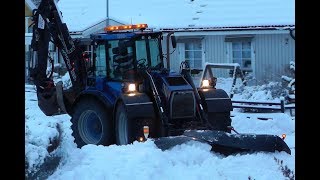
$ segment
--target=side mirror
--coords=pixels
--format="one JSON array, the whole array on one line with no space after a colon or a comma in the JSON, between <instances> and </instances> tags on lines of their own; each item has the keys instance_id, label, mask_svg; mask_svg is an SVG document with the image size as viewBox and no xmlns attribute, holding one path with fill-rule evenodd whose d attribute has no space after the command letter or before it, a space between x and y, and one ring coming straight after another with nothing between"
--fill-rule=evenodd
<instances>
[{"instance_id":1,"label":"side mirror","mask_svg":"<svg viewBox=\"0 0 320 180\"><path fill-rule=\"evenodd\" d=\"M171 38L172 47L175 48L176 48L176 43L177 45L176 40L176 39L174 35L172 35Z\"/></svg>"}]
</instances>

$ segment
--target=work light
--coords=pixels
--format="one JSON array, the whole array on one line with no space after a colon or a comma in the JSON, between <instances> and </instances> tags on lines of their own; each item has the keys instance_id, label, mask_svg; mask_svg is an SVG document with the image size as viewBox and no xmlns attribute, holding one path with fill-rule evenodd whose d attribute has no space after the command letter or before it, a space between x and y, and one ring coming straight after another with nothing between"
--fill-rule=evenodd
<instances>
[{"instance_id":1,"label":"work light","mask_svg":"<svg viewBox=\"0 0 320 180\"><path fill-rule=\"evenodd\" d=\"M202 86L200 87L205 88L209 88L210 87L210 83L208 79L207 81L206 79L202 81Z\"/></svg>"},{"instance_id":2,"label":"work light","mask_svg":"<svg viewBox=\"0 0 320 180\"><path fill-rule=\"evenodd\" d=\"M135 92L136 90L136 85L134 84L129 84L128 87L128 92Z\"/></svg>"}]
</instances>

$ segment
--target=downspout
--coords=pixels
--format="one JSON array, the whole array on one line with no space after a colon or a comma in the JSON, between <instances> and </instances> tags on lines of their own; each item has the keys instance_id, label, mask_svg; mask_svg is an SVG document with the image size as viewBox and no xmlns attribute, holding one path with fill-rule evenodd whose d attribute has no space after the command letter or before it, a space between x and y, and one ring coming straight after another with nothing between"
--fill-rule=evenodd
<instances>
[{"instance_id":1,"label":"downspout","mask_svg":"<svg viewBox=\"0 0 320 180\"><path fill-rule=\"evenodd\" d=\"M169 44L170 38L171 35L175 33L173 32L169 32L167 35L167 39L166 44L167 48L166 46L167 50L167 69L170 69L170 48Z\"/></svg>"},{"instance_id":2,"label":"downspout","mask_svg":"<svg viewBox=\"0 0 320 180\"><path fill-rule=\"evenodd\" d=\"M290 35L293 40L295 40L295 34L294 36L293 31L295 31L295 28L293 29L290 28L289 31L290 31Z\"/></svg>"}]
</instances>

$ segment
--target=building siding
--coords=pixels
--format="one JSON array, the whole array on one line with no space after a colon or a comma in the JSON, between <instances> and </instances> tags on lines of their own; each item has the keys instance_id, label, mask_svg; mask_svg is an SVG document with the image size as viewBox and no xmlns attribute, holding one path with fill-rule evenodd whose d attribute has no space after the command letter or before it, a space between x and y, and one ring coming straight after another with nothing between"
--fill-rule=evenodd
<instances>
[{"instance_id":1,"label":"building siding","mask_svg":"<svg viewBox=\"0 0 320 180\"><path fill-rule=\"evenodd\" d=\"M204 42L204 48L205 58L205 62L216 63L225 63L227 60L227 53L226 44L224 41L224 37L226 36L206 36Z\"/></svg>"},{"instance_id":2,"label":"building siding","mask_svg":"<svg viewBox=\"0 0 320 180\"><path fill-rule=\"evenodd\" d=\"M295 55L295 41L291 38L289 34L268 34L264 35L256 35L254 39L255 65L255 76L257 80L257 84L261 84L266 83L270 81L281 81L281 76L287 73L289 66L290 61L294 61Z\"/></svg>"},{"instance_id":3,"label":"building siding","mask_svg":"<svg viewBox=\"0 0 320 180\"><path fill-rule=\"evenodd\" d=\"M295 41L290 37L289 32L286 34L256 34L252 40L253 52L253 57L252 57L255 79L254 84L262 84L267 83L271 81L281 81L281 76L286 74L290 71L289 66L290 61L294 61L295 55ZM232 54L231 43L225 42L225 35L209 35L205 36L204 35L203 46L204 63L208 62L213 63L232 63ZM171 69L176 71L179 69L181 53L184 53L178 46L175 52L170 55L170 63ZM229 70L220 70L216 69L214 72L216 76L221 77L229 77ZM165 42L164 40L163 45L164 54L166 52ZM179 36L178 38L178 43L183 41ZM228 35L232 35L232 31L231 33Z\"/></svg>"},{"instance_id":4,"label":"building siding","mask_svg":"<svg viewBox=\"0 0 320 180\"><path fill-rule=\"evenodd\" d=\"M182 60L181 59L182 54L180 54L185 52L182 52L181 47L180 49L181 44L178 40L177 45L177 46L175 50L172 48L171 39L169 43L170 63L170 70L172 71L179 72L180 64ZM164 66L167 67L167 40L166 36L164 36L162 42L162 49L164 56L163 61L164 59ZM179 38L177 37L176 37L177 39Z\"/></svg>"},{"instance_id":5,"label":"building siding","mask_svg":"<svg viewBox=\"0 0 320 180\"><path fill-rule=\"evenodd\" d=\"M215 63L224 63L228 61L227 58L227 46L224 41L224 36L219 36L221 35L217 36L212 36L198 37L198 39L203 39L202 43L203 41L202 47L204 59L204 63L208 62ZM187 39L191 37L176 37L177 39L177 47L175 51L171 54L170 55L170 69L173 71L179 71L180 64L184 55L184 48L179 47L183 45L184 41L183 39ZM217 76L223 76L227 75L227 71L225 70L217 70L215 71ZM166 36L165 36L162 43L163 53L166 54ZM170 42L170 52L172 52L172 47ZM164 58L165 62L166 64L166 58ZM203 69L205 65L203 63Z\"/></svg>"},{"instance_id":6,"label":"building siding","mask_svg":"<svg viewBox=\"0 0 320 180\"><path fill-rule=\"evenodd\" d=\"M204 46L205 62L214 63L229 63L228 53L227 48L227 43L225 43L225 37L224 35L220 35L218 36L206 36L204 40ZM217 77L228 77L229 71L225 69L214 69L213 72Z\"/></svg>"}]
</instances>

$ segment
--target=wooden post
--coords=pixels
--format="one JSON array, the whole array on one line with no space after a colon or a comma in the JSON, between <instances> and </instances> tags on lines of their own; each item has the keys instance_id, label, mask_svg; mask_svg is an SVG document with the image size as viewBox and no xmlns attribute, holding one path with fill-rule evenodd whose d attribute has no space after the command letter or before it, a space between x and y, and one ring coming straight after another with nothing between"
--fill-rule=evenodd
<instances>
[{"instance_id":1,"label":"wooden post","mask_svg":"<svg viewBox=\"0 0 320 180\"><path fill-rule=\"evenodd\" d=\"M285 111L285 106L284 97L280 97L281 108L281 112L284 113Z\"/></svg>"}]
</instances>

